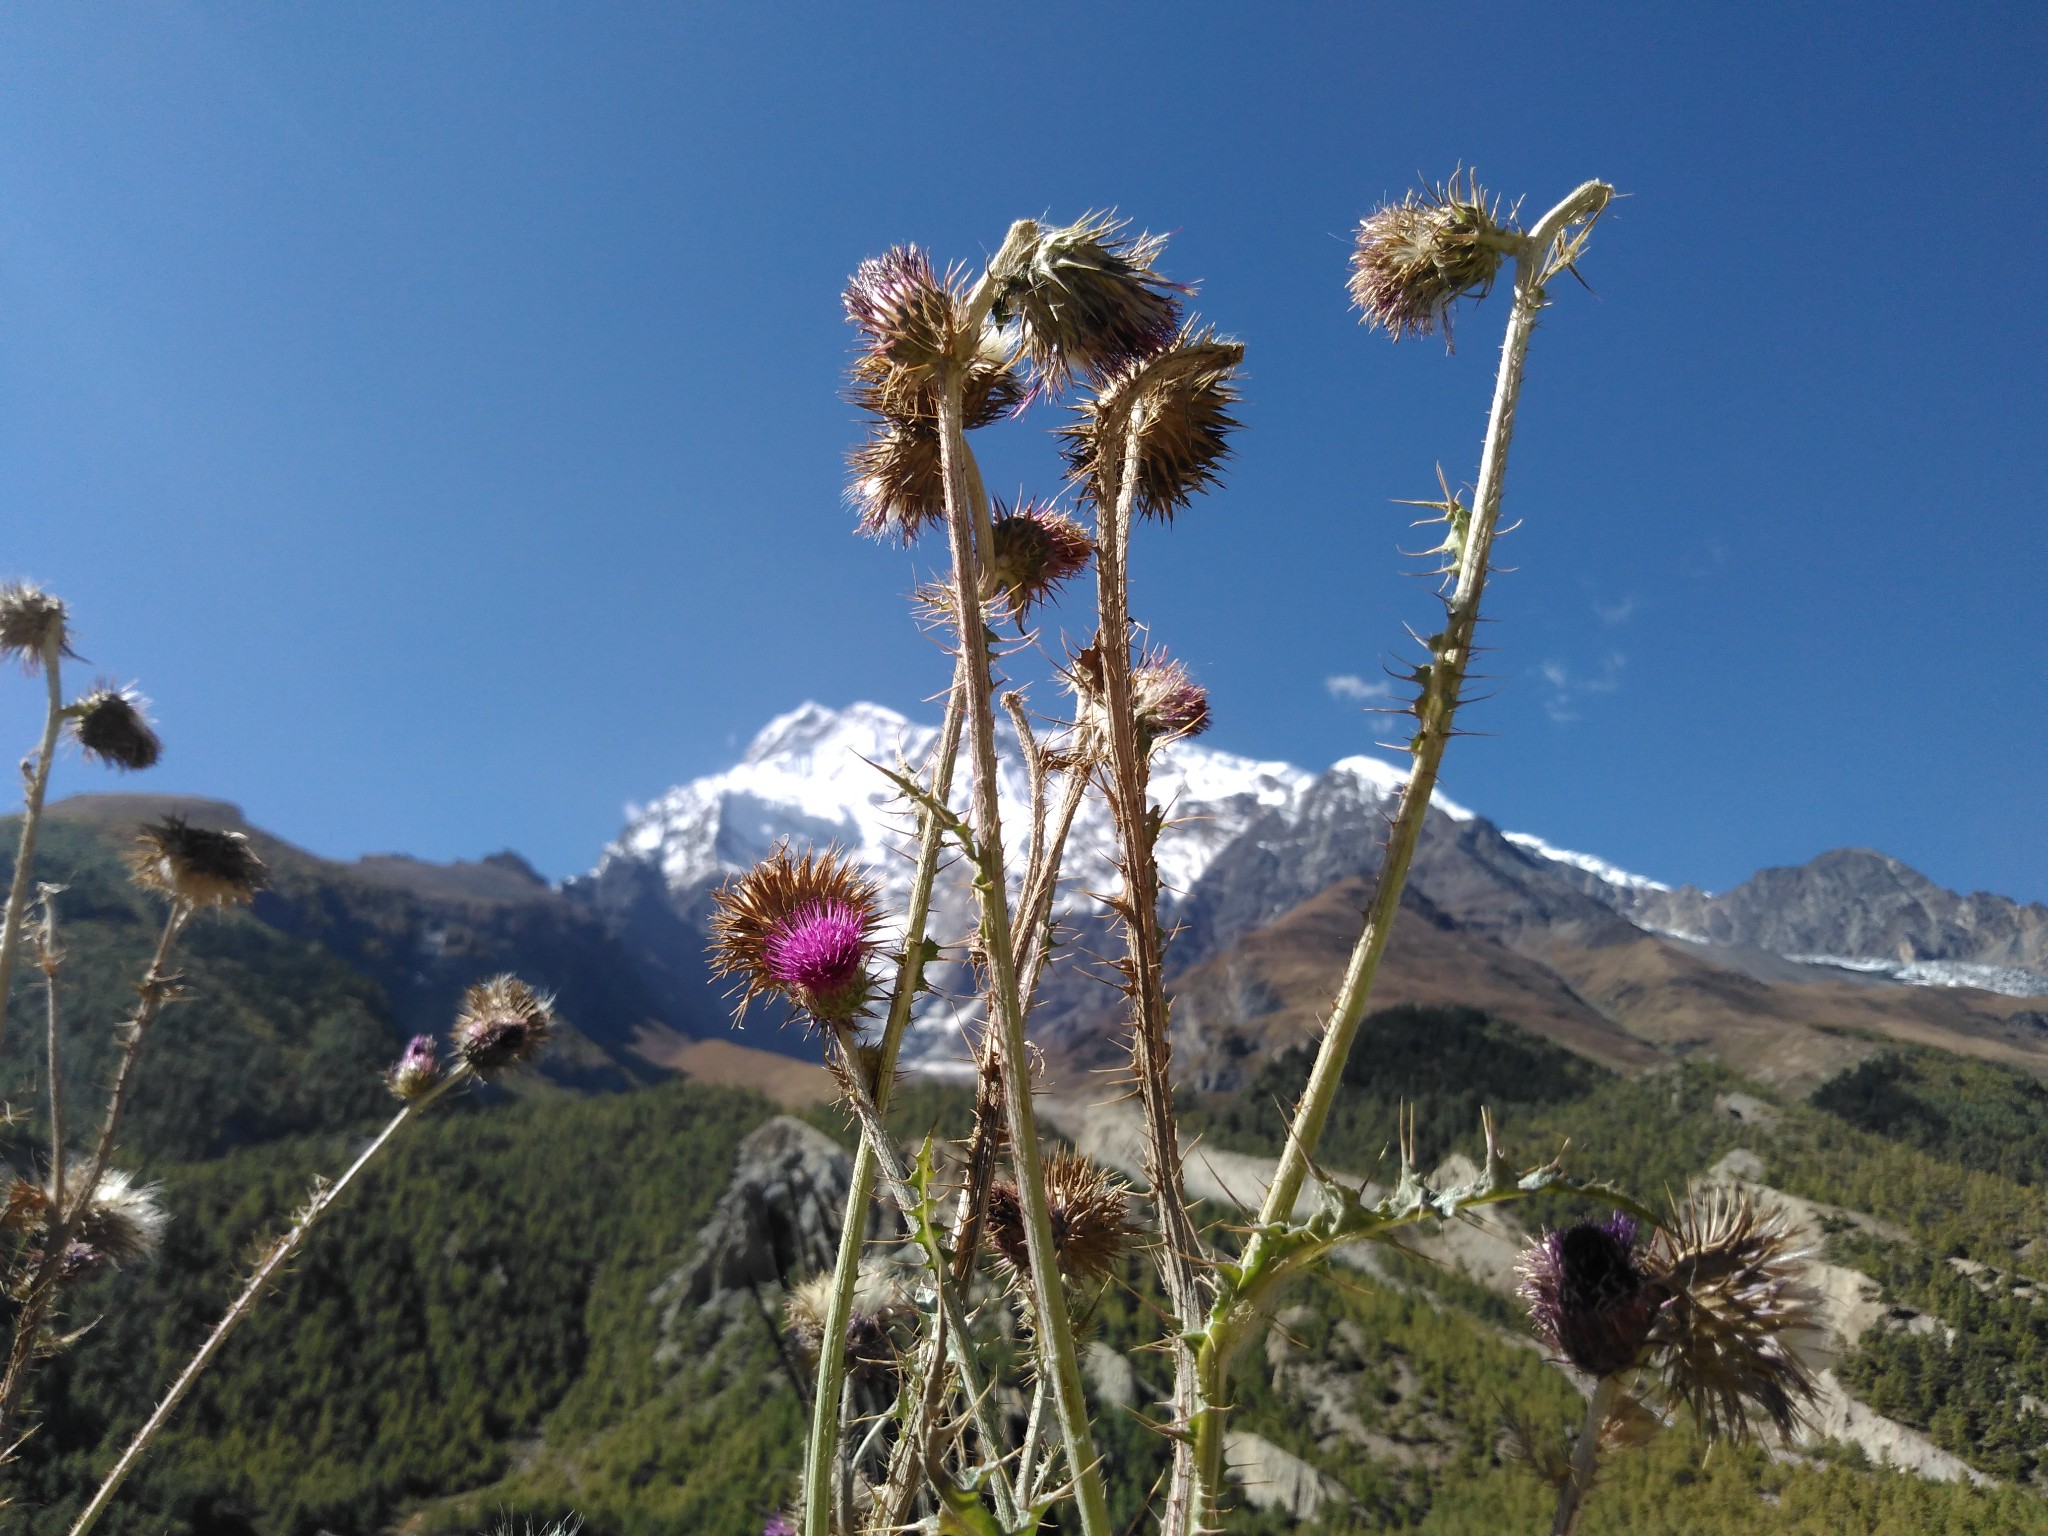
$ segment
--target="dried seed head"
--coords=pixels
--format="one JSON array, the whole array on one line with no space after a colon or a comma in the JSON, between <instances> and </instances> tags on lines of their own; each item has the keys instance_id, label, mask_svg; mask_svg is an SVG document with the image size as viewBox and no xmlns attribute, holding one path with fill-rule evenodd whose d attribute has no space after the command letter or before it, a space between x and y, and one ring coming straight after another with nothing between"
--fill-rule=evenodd
<instances>
[{"instance_id":1,"label":"dried seed head","mask_svg":"<svg viewBox=\"0 0 2048 1536\"><path fill-rule=\"evenodd\" d=\"M1122 1180L1077 1152L1060 1149L1045 1159L1043 1170L1048 1214L1058 1266L1069 1281L1100 1280L1117 1270L1137 1234L1129 1213L1129 1190ZM1017 1185L1013 1179L998 1179L991 1182L986 1215L986 1233L1000 1263L1014 1275L1025 1275L1029 1265L1027 1231Z\"/></svg>"},{"instance_id":2,"label":"dried seed head","mask_svg":"<svg viewBox=\"0 0 2048 1536\"><path fill-rule=\"evenodd\" d=\"M140 1184L127 1174L111 1168L104 1173L90 1199L80 1204L74 1191L88 1170L82 1164L67 1168L65 1199L78 1213L72 1229L72 1238L89 1249L93 1260L121 1266L146 1260L156 1252L169 1219L158 1200L161 1184Z\"/></svg>"},{"instance_id":3,"label":"dried seed head","mask_svg":"<svg viewBox=\"0 0 2048 1536\"><path fill-rule=\"evenodd\" d=\"M442 1080L443 1068L436 1041L431 1035L414 1036L401 1056L385 1075L392 1092L400 1099L409 1101L419 1098L435 1087Z\"/></svg>"},{"instance_id":4,"label":"dried seed head","mask_svg":"<svg viewBox=\"0 0 2048 1536\"><path fill-rule=\"evenodd\" d=\"M534 1060L545 1047L556 1024L552 996L532 988L512 974L502 974L468 988L452 1030L452 1041L463 1062L479 1077L488 1079Z\"/></svg>"},{"instance_id":5,"label":"dried seed head","mask_svg":"<svg viewBox=\"0 0 2048 1536\"><path fill-rule=\"evenodd\" d=\"M267 871L242 833L194 827L181 815L166 815L157 825L141 827L128 860L136 883L194 908L248 904L264 883Z\"/></svg>"},{"instance_id":6,"label":"dried seed head","mask_svg":"<svg viewBox=\"0 0 2048 1536\"><path fill-rule=\"evenodd\" d=\"M878 425L868 440L850 453L848 499L857 511L860 531L876 539L894 539L908 546L930 526L946 519L945 487L938 430L922 422L886 422Z\"/></svg>"},{"instance_id":7,"label":"dried seed head","mask_svg":"<svg viewBox=\"0 0 2048 1536\"><path fill-rule=\"evenodd\" d=\"M899 1366L899 1354L892 1327L915 1312L893 1267L871 1262L861 1263L846 1329L846 1349L850 1373L867 1382L892 1378ZM791 1289L784 1305L785 1329L807 1363L817 1364L824 1334L824 1322L835 1278L827 1271Z\"/></svg>"},{"instance_id":8,"label":"dried seed head","mask_svg":"<svg viewBox=\"0 0 2048 1536\"><path fill-rule=\"evenodd\" d=\"M1655 1299L1636 1260L1636 1222L1618 1212L1604 1223L1586 1222L1546 1233L1524 1252L1518 1264L1520 1294L1528 1307L1536 1334L1548 1347L1591 1375L1604 1376L1631 1369L1638 1363L1656 1316Z\"/></svg>"},{"instance_id":9,"label":"dried seed head","mask_svg":"<svg viewBox=\"0 0 2048 1536\"><path fill-rule=\"evenodd\" d=\"M1079 523L1047 504L1027 500L1012 513L997 502L992 527L992 558L987 575L993 594L1005 602L1020 622L1033 607L1048 600L1060 586L1086 568L1095 546Z\"/></svg>"},{"instance_id":10,"label":"dried seed head","mask_svg":"<svg viewBox=\"0 0 2048 1536\"><path fill-rule=\"evenodd\" d=\"M31 583L11 582L0 586L0 655L18 661L30 674L40 669L53 640L60 655L74 656L69 647L66 608L62 601Z\"/></svg>"},{"instance_id":11,"label":"dried seed head","mask_svg":"<svg viewBox=\"0 0 2048 1536\"><path fill-rule=\"evenodd\" d=\"M1203 734L1211 720L1206 690L1193 682L1184 665L1157 651L1143 655L1131 673L1131 702L1135 734L1140 749L1148 754L1159 746ZM1100 762L1109 755L1111 725L1100 648L1092 645L1079 654L1065 676L1075 696L1076 747L1084 756Z\"/></svg>"},{"instance_id":12,"label":"dried seed head","mask_svg":"<svg viewBox=\"0 0 2048 1536\"><path fill-rule=\"evenodd\" d=\"M1075 406L1076 419L1060 433L1069 470L1098 505L1114 505L1136 433L1136 472L1131 501L1137 514L1169 519L1195 495L1218 483L1220 464L1229 455L1228 435L1240 425L1229 412L1238 400L1232 376L1244 357L1242 343L1216 337L1211 329L1183 329L1170 348L1117 370L1094 395Z\"/></svg>"},{"instance_id":13,"label":"dried seed head","mask_svg":"<svg viewBox=\"0 0 2048 1536\"><path fill-rule=\"evenodd\" d=\"M836 848L795 858L785 844L747 873L727 883L715 895L712 953L713 974L738 978L739 1017L758 995L783 996L821 1023L848 1024L866 1008L873 988L869 968L879 921L879 893L873 882Z\"/></svg>"},{"instance_id":14,"label":"dried seed head","mask_svg":"<svg viewBox=\"0 0 2048 1536\"><path fill-rule=\"evenodd\" d=\"M162 743L143 712L148 702L132 688L118 688L104 680L74 705L69 728L85 753L123 771L151 768L159 759Z\"/></svg>"},{"instance_id":15,"label":"dried seed head","mask_svg":"<svg viewBox=\"0 0 2048 1536\"><path fill-rule=\"evenodd\" d=\"M1790 1438L1807 1420L1817 1391L1812 1375L1793 1347L1799 1336L1817 1334L1823 1326L1818 1296L1806 1280L1806 1254L1794 1248L1792 1229L1782 1213L1760 1214L1747 1196L1720 1187L1692 1193L1649 1250L1643 1267L1662 1299L1651 1340L1651 1356L1670 1400L1684 1403L1709 1435L1745 1438L1758 1418L1769 1421L1782 1438Z\"/></svg>"},{"instance_id":16,"label":"dried seed head","mask_svg":"<svg viewBox=\"0 0 2048 1536\"><path fill-rule=\"evenodd\" d=\"M851 369L850 402L886 423L924 423L936 431L938 412L936 381L929 372L906 369L871 351L858 355ZM1028 399L1028 388L1018 369L1013 347L993 328L985 328L965 363L962 380L962 422L964 430L978 430L1019 411Z\"/></svg>"},{"instance_id":17,"label":"dried seed head","mask_svg":"<svg viewBox=\"0 0 2048 1536\"><path fill-rule=\"evenodd\" d=\"M1016 321L1024 350L1043 384L1061 390L1078 374L1099 379L1169 344L1179 324L1180 306L1175 294L1189 291L1159 275L1152 266L1165 244L1163 236L1126 237L1127 223L1109 214L1088 213L1072 225L1048 229L1028 226L1035 234L1005 270L991 274L997 283L996 318Z\"/></svg>"},{"instance_id":18,"label":"dried seed head","mask_svg":"<svg viewBox=\"0 0 2048 1536\"><path fill-rule=\"evenodd\" d=\"M964 332L964 310L951 273L943 281L934 270L927 254L914 245L903 245L861 263L843 293L847 318L859 329L870 355L914 381L926 378L958 353Z\"/></svg>"},{"instance_id":19,"label":"dried seed head","mask_svg":"<svg viewBox=\"0 0 2048 1536\"><path fill-rule=\"evenodd\" d=\"M1387 204L1360 222L1352 258L1349 291L1366 324L1383 327L1394 340L1431 334L1441 326L1448 344L1452 335L1452 305L1468 294L1486 295L1518 233L1499 222L1497 205L1470 175L1461 189L1455 174L1445 185L1408 194L1400 204Z\"/></svg>"}]
</instances>

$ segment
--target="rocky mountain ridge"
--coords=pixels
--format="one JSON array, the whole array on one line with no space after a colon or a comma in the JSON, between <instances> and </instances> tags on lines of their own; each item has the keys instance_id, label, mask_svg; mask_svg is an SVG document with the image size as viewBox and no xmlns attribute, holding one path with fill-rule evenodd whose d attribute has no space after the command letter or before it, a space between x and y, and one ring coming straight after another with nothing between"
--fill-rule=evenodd
<instances>
[{"instance_id":1,"label":"rocky mountain ridge","mask_svg":"<svg viewBox=\"0 0 2048 1536\"><path fill-rule=\"evenodd\" d=\"M1661 883L1494 823L1439 794L1427 821L1406 897L1416 935L1456 977L1490 976L1503 989L1491 1003L1541 1013L1597 1058L1624 1065L1634 1054L1609 1036L1644 1033L1641 1018L1679 996L1714 1000L1649 1030L1655 1051L1710 1049L1721 1019L1741 1016L1763 1031L1797 1011L1773 987L1846 988L1827 1005L1837 1031L1980 1030L2031 1056L2029 1012L2004 1001L2048 995L2048 909L1987 895L1955 896L1882 854L1842 849L1793 870L1768 870L1720 896ZM783 840L847 848L875 874L893 911L906 905L910 819L876 764L921 764L938 732L873 703L834 710L809 702L769 723L733 768L674 788L630 816L593 871L563 888L671 980L658 987L685 1034L721 1028L700 959L712 890ZM1215 751L1193 741L1165 748L1154 771L1154 795L1173 815L1159 848L1175 936L1168 971L1184 987L1183 1023L1217 1018L1217 999L1235 993L1225 1037L1191 1046L1197 1076L1227 1087L1230 1057L1263 1049L1257 988L1286 992L1231 958L1235 947L1337 888L1375 875L1404 769L1372 757L1347 757L1321 773ZM919 1014L909 1058L939 1070L958 1062L977 1007L958 946L971 924L971 892L955 867L936 893L934 932L952 947ZM1113 943L1100 895L1116 888L1107 810L1091 797L1076 821L1058 915L1072 950L1095 955ZM1114 994L1083 966L1053 971L1033 1024L1048 1049L1097 1065L1116 1035ZM1002 742L1005 828L1015 838L1029 821L1022 757L1006 724ZM1957 1002L1928 1019L1869 990L1903 983L1954 991ZM1788 1082L1854 1057L1854 1051L1798 1049L1783 1054Z\"/></svg>"}]
</instances>

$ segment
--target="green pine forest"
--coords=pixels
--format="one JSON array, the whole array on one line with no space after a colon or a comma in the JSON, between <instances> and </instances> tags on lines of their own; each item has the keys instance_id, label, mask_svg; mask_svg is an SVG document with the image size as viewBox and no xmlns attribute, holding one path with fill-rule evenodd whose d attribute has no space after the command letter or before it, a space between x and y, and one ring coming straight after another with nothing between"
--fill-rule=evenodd
<instances>
[{"instance_id":1,"label":"green pine forest","mask_svg":"<svg viewBox=\"0 0 2048 1536\"><path fill-rule=\"evenodd\" d=\"M449 1536L576 1513L592 1536L751 1535L794 1495L805 1413L787 1352L777 1346L774 1301L679 1316L662 1298L729 1177L736 1144L777 1110L754 1095L668 1079L625 1092L578 1094L544 1082L439 1107L372 1169L204 1380L101 1528L131 1536ZM1869 1464L1853 1446L1792 1455L1700 1444L1682 1424L1613 1466L1583 1521L1584 1533L2047 1533L2048 1321L2028 1275L2048 1270L2048 1135L2039 1083L2014 1071L1925 1051L1885 1051L1796 1103L1701 1064L1626 1081L1471 1009L1405 1009L1373 1016L1322 1151L1327 1165L1369 1173L1388 1152L1400 1106L1412 1106L1421 1157L1476 1151L1479 1106L1494 1109L1520 1162L1555 1155L1655 1201L1739 1147L1761 1159L1768 1183L1878 1220L1829 1223L1826 1258L1875 1278L1892 1313L1837 1370L1861 1399L1964 1457L1996 1485L1939 1484ZM158 1259L82 1287L67 1322L88 1331L37 1378L34 1432L9 1471L6 1530L53 1536L211 1325L258 1247L389 1109L376 1073L401 1033L378 987L310 943L237 914L195 927L183 966L191 994L152 1036L126 1163L161 1183L172 1220ZM1336 1265L1293 1295L1239 1385L1240 1426L1313 1461L1342 1487L1309 1528L1491 1533L1543 1529L1549 1497L1502 1449L1506 1419L1563 1436L1581 1400L1529 1342L1512 1301L1459 1275L1390 1253L1368 1270ZM93 834L51 826L43 856L63 878L73 1102L83 1103L110 1063L106 1036L153 935L153 914ZM1269 1152L1308 1060L1292 1051L1268 1061L1241 1094L1188 1096L1188 1121L1215 1145ZM1142 1389L1162 1385L1158 1357L1132 1352L1156 1298L1141 1255L1113 1282L1075 1298L1091 1339L1127 1355ZM8 1159L20 1170L36 1157L40 987L21 986L10 1018ZM1163 1445L1133 1410L1105 1403L1098 1415L1119 1518L1128 1525L1164 1464ZM905 1137L963 1135L969 1106L961 1092L913 1083L894 1114ZM1769 1129L1719 1113L1715 1100L1738 1089L1775 1103ZM1294 1527L1277 1512L1242 1511L1232 1529L1261 1535ZM820 1109L812 1121L850 1146L844 1119ZM1523 1219L1558 1222L1574 1212L1554 1200Z\"/></svg>"}]
</instances>

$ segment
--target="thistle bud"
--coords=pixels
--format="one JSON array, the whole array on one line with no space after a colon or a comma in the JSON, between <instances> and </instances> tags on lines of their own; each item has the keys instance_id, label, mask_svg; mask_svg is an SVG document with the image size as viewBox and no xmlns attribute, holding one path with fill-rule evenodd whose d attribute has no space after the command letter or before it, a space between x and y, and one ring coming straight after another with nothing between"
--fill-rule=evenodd
<instances>
[{"instance_id":1,"label":"thistle bud","mask_svg":"<svg viewBox=\"0 0 2048 1536\"><path fill-rule=\"evenodd\" d=\"M1079 523L1043 503L1028 500L1011 513L997 503L992 528L992 557L987 574L992 588L1021 622L1031 608L1048 600L1060 586L1086 568L1095 547Z\"/></svg>"},{"instance_id":2,"label":"thistle bud","mask_svg":"<svg viewBox=\"0 0 2048 1536\"><path fill-rule=\"evenodd\" d=\"M1128 1185L1078 1152L1060 1150L1045 1158L1043 1173L1049 1221L1058 1267L1070 1281L1103 1279L1118 1269L1136 1233L1130 1218ZM1013 1179L996 1179L990 1187L985 1230L999 1262L1014 1275L1028 1274L1028 1238L1019 1192Z\"/></svg>"},{"instance_id":3,"label":"thistle bud","mask_svg":"<svg viewBox=\"0 0 2048 1536\"><path fill-rule=\"evenodd\" d=\"M1088 213L1072 225L1050 229L1019 226L1031 236L1005 270L992 274L997 284L996 318L1016 321L1025 351L1039 377L1050 389L1063 389L1077 373L1099 379L1168 345L1179 326L1180 306L1173 293L1188 290L1159 276L1152 266L1166 243L1161 236L1124 237L1127 224L1110 214Z\"/></svg>"},{"instance_id":4,"label":"thistle bud","mask_svg":"<svg viewBox=\"0 0 2048 1536\"><path fill-rule=\"evenodd\" d=\"M194 827L181 815L167 815L157 825L141 827L128 860L136 883L194 908L248 904L264 883L267 871L243 833Z\"/></svg>"},{"instance_id":5,"label":"thistle bud","mask_svg":"<svg viewBox=\"0 0 2048 1536\"><path fill-rule=\"evenodd\" d=\"M84 753L120 770L140 770L152 767L160 758L161 742L143 711L148 703L133 688L121 688L102 682L74 705L69 727Z\"/></svg>"},{"instance_id":6,"label":"thistle bud","mask_svg":"<svg viewBox=\"0 0 2048 1536\"><path fill-rule=\"evenodd\" d=\"M1548 1231L1522 1256L1520 1292L1539 1338L1551 1349L1593 1376L1607 1376L1638 1365L1656 1315L1655 1299L1635 1258L1636 1223L1618 1212L1604 1223L1582 1222L1558 1231Z\"/></svg>"},{"instance_id":7,"label":"thistle bud","mask_svg":"<svg viewBox=\"0 0 2048 1536\"><path fill-rule=\"evenodd\" d=\"M62 601L31 583L11 582L0 586L0 656L18 661L27 672L39 671L53 639L60 655L73 655L69 647L66 608Z\"/></svg>"},{"instance_id":8,"label":"thistle bud","mask_svg":"<svg viewBox=\"0 0 2048 1536\"><path fill-rule=\"evenodd\" d=\"M738 977L741 1016L748 1004L761 995L781 995L822 1024L848 1024L867 1008L872 990L869 963L880 918L878 888L836 849L795 859L785 846L716 893L712 953L714 975Z\"/></svg>"},{"instance_id":9,"label":"thistle bud","mask_svg":"<svg viewBox=\"0 0 2048 1536\"><path fill-rule=\"evenodd\" d=\"M159 1203L160 1184L140 1184L123 1171L108 1169L90 1198L80 1203L67 1176L66 1200L78 1211L72 1229L72 1239L87 1250L89 1263L105 1262L120 1266L143 1261L156 1253L169 1218ZM86 1169L78 1167L78 1177L82 1179Z\"/></svg>"},{"instance_id":10,"label":"thistle bud","mask_svg":"<svg viewBox=\"0 0 2048 1536\"><path fill-rule=\"evenodd\" d=\"M1137 514L1169 520L1196 495L1217 483L1221 464L1230 454L1228 437L1240 425L1230 413L1238 398L1233 377L1245 354L1241 343L1216 337L1211 329L1183 330L1171 346L1118 370L1075 408L1075 420L1060 433L1069 470L1098 505L1115 505L1115 491L1127 491ZM1123 488L1121 481L1132 465L1130 434L1136 434L1135 484Z\"/></svg>"},{"instance_id":11,"label":"thistle bud","mask_svg":"<svg viewBox=\"0 0 2048 1536\"><path fill-rule=\"evenodd\" d=\"M392 1092L402 1100L411 1101L425 1095L442 1080L443 1068L437 1045L432 1036L422 1034L412 1038L399 1060L384 1074Z\"/></svg>"},{"instance_id":12,"label":"thistle bud","mask_svg":"<svg viewBox=\"0 0 2048 1536\"><path fill-rule=\"evenodd\" d=\"M451 1034L456 1051L468 1068L479 1077L489 1079L534 1060L546 1046L555 1024L552 996L532 988L512 974L502 974L468 988ZM416 1041L406 1054L411 1057Z\"/></svg>"},{"instance_id":13,"label":"thistle bud","mask_svg":"<svg viewBox=\"0 0 2048 1536\"><path fill-rule=\"evenodd\" d=\"M1394 340L1431 334L1441 326L1448 344L1452 334L1452 307L1462 296L1487 294L1517 233L1499 223L1497 206L1470 175L1461 190L1455 175L1447 184L1418 193L1411 191L1400 204L1388 204L1361 221L1355 242L1348 290L1365 323L1383 328Z\"/></svg>"}]
</instances>

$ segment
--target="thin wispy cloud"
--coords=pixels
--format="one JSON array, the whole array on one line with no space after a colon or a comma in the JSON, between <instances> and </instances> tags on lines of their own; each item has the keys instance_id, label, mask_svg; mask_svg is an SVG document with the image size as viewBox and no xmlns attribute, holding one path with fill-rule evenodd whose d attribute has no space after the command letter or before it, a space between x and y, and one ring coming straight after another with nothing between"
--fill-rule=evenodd
<instances>
[{"instance_id":1,"label":"thin wispy cloud","mask_svg":"<svg viewBox=\"0 0 2048 1536\"><path fill-rule=\"evenodd\" d=\"M1595 601L1593 605L1595 613L1607 625L1619 625L1631 618L1637 607L1637 598L1631 594L1617 602L1609 604Z\"/></svg>"},{"instance_id":2,"label":"thin wispy cloud","mask_svg":"<svg viewBox=\"0 0 2048 1536\"><path fill-rule=\"evenodd\" d=\"M1393 698L1393 688L1390 681L1383 679L1370 681L1356 674L1331 675L1325 679L1325 689L1333 699L1359 703L1383 703Z\"/></svg>"},{"instance_id":3,"label":"thin wispy cloud","mask_svg":"<svg viewBox=\"0 0 2048 1536\"><path fill-rule=\"evenodd\" d=\"M1548 659L1539 665L1538 674L1548 689L1543 704L1546 715L1555 725L1571 724L1583 718L1582 704L1589 698L1616 692L1621 685L1627 661L1625 654L1614 652L1604 658L1598 669L1589 674L1575 670L1563 661Z\"/></svg>"}]
</instances>

